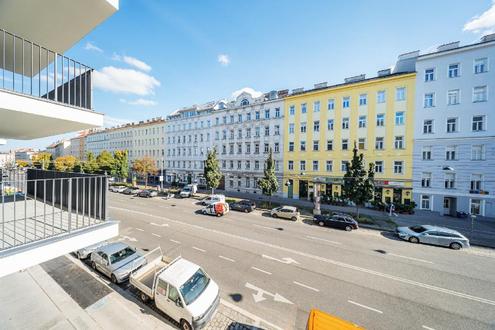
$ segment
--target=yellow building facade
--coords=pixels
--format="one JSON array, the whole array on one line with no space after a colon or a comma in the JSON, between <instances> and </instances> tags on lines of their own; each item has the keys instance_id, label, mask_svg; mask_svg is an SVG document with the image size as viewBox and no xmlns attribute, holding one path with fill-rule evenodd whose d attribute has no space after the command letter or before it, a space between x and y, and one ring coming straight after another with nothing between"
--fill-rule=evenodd
<instances>
[{"instance_id":1,"label":"yellow building facade","mask_svg":"<svg viewBox=\"0 0 495 330\"><path fill-rule=\"evenodd\" d=\"M415 103L415 73L397 73L366 79L354 78L343 84L325 87L319 86L313 90L294 92L285 99L283 188L285 197L299 199L311 199L314 193L314 187L319 187L321 195L336 197L340 196L346 162L351 162L355 142L366 163L373 163L375 170L375 199L383 202L408 203L412 200L412 174L413 132ZM324 182L315 186L314 182Z\"/></svg>"}]
</instances>

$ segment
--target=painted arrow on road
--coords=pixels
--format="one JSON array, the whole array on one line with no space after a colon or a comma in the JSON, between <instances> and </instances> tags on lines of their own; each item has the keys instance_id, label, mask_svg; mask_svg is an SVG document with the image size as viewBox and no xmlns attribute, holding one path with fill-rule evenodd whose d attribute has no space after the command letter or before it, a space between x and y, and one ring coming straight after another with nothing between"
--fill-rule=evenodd
<instances>
[{"instance_id":1,"label":"painted arrow on road","mask_svg":"<svg viewBox=\"0 0 495 330\"><path fill-rule=\"evenodd\" d=\"M280 262L286 264L290 264L294 263L295 264L300 264L297 261L289 257L281 258L283 259L277 259L277 258L266 255L262 255L262 257L268 259Z\"/></svg>"},{"instance_id":2,"label":"painted arrow on road","mask_svg":"<svg viewBox=\"0 0 495 330\"><path fill-rule=\"evenodd\" d=\"M164 224L159 224L152 222L149 224L152 225L160 227L168 227L169 225L170 224L162 223Z\"/></svg>"},{"instance_id":3,"label":"painted arrow on road","mask_svg":"<svg viewBox=\"0 0 495 330\"><path fill-rule=\"evenodd\" d=\"M266 300L267 298L264 297L264 295L271 296L275 302L287 303L288 304L293 304L291 301L281 295L277 293L274 294L260 288L259 288L252 284L246 282L245 287L250 289L256 291L256 293L253 293L253 298L256 303Z\"/></svg>"}]
</instances>

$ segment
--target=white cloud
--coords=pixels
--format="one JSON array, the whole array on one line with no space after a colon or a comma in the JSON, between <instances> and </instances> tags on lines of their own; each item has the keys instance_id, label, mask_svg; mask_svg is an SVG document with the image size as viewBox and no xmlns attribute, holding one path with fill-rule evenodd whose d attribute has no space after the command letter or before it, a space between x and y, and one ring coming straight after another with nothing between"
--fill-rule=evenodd
<instances>
[{"instance_id":1,"label":"white cloud","mask_svg":"<svg viewBox=\"0 0 495 330\"><path fill-rule=\"evenodd\" d=\"M103 50L92 43L91 42L87 42L84 48L86 50L100 52L100 53L104 51Z\"/></svg>"},{"instance_id":2,"label":"white cloud","mask_svg":"<svg viewBox=\"0 0 495 330\"><path fill-rule=\"evenodd\" d=\"M225 54L219 54L217 58L217 61L223 66L227 66L229 65L231 61L229 55Z\"/></svg>"},{"instance_id":3,"label":"white cloud","mask_svg":"<svg viewBox=\"0 0 495 330\"><path fill-rule=\"evenodd\" d=\"M244 87L244 88L237 90L232 93L232 98L236 98L241 94L244 92L251 94L252 97L255 98L259 97L264 94L263 93L259 91L257 91L250 87Z\"/></svg>"},{"instance_id":4,"label":"white cloud","mask_svg":"<svg viewBox=\"0 0 495 330\"><path fill-rule=\"evenodd\" d=\"M152 100L140 98L133 100L120 99L120 102L131 105L144 106L153 106L157 105L157 102Z\"/></svg>"},{"instance_id":5,"label":"white cloud","mask_svg":"<svg viewBox=\"0 0 495 330\"><path fill-rule=\"evenodd\" d=\"M160 87L160 82L152 76L142 72L131 69L118 68L113 66L107 66L99 70L95 70L93 74L94 80L94 87L106 91L117 93L128 93L142 96L153 95L155 88Z\"/></svg>"},{"instance_id":6,"label":"white cloud","mask_svg":"<svg viewBox=\"0 0 495 330\"><path fill-rule=\"evenodd\" d=\"M112 127L128 123L133 121L126 119L113 117L106 115L104 117L104 127Z\"/></svg>"},{"instance_id":7,"label":"white cloud","mask_svg":"<svg viewBox=\"0 0 495 330\"><path fill-rule=\"evenodd\" d=\"M474 17L469 21L465 24L463 30L472 32L476 33L480 33L480 32L485 34L490 33L495 33L495 0L494 0L491 7L480 15Z\"/></svg>"},{"instance_id":8,"label":"white cloud","mask_svg":"<svg viewBox=\"0 0 495 330\"><path fill-rule=\"evenodd\" d=\"M125 63L142 71L147 72L151 71L152 68L146 63L145 62L133 57L124 55L122 56L117 54L113 54L112 59L116 61L120 61Z\"/></svg>"}]
</instances>

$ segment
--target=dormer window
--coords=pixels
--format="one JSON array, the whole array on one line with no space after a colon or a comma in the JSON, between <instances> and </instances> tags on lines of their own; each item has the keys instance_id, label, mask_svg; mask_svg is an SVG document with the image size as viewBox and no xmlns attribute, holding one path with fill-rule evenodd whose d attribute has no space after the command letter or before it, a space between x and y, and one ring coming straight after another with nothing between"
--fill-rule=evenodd
<instances>
[{"instance_id":1,"label":"dormer window","mask_svg":"<svg viewBox=\"0 0 495 330\"><path fill-rule=\"evenodd\" d=\"M247 99L243 99L240 104L241 106L245 106L249 105L249 101Z\"/></svg>"}]
</instances>

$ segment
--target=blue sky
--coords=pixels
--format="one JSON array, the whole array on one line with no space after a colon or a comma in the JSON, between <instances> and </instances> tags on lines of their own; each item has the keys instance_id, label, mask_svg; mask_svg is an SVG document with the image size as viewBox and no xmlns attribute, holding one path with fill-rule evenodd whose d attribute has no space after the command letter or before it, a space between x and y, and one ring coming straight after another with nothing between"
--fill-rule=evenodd
<instances>
[{"instance_id":1,"label":"blue sky","mask_svg":"<svg viewBox=\"0 0 495 330\"><path fill-rule=\"evenodd\" d=\"M399 54L410 51L431 49L440 44L458 40L465 44L477 41L481 35L495 29L495 3L490 0L418 0L411 2L381 0L332 1L260 0L240 1L215 0L177 1L149 0L120 0L120 10L73 47L67 55L95 68L94 108L107 115L106 125L166 115L180 107L228 97L236 90L247 86L262 91L308 87L319 82L339 83L346 77L364 73L371 77L377 70L391 67ZM3 149L24 146L42 147L59 137L53 137L34 141L11 141Z\"/></svg>"}]
</instances>

